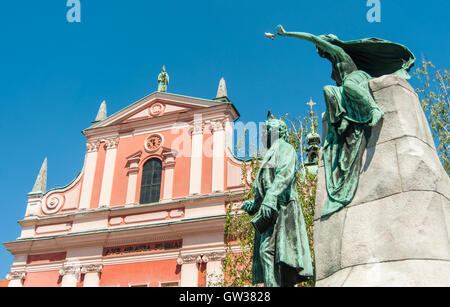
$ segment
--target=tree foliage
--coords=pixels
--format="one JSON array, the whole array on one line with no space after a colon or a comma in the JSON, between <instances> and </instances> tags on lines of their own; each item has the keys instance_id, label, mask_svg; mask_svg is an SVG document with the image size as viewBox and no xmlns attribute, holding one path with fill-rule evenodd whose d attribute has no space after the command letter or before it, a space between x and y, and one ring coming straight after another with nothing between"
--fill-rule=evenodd
<instances>
[{"instance_id":1,"label":"tree foliage","mask_svg":"<svg viewBox=\"0 0 450 307\"><path fill-rule=\"evenodd\" d=\"M421 83L423 87L416 89L416 91L420 99L422 107L427 115L439 157L446 172L450 175L450 168L449 145L450 138L449 127L449 110L450 100L449 96L450 82L449 84L450 76L448 70L441 71L435 67L432 62L425 59L423 59L422 64L413 74Z\"/></svg>"}]
</instances>

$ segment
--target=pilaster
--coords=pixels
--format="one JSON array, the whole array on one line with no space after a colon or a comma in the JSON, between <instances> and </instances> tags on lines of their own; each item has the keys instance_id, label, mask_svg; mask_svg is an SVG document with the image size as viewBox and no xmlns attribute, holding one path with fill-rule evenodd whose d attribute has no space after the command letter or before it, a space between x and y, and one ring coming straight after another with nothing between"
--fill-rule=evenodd
<instances>
[{"instance_id":1,"label":"pilaster","mask_svg":"<svg viewBox=\"0 0 450 307\"><path fill-rule=\"evenodd\" d=\"M226 121L224 118L219 120L211 121L210 123L213 133L213 154L212 177L212 192L222 192L224 189L224 172L225 156L224 158L225 150L225 125Z\"/></svg>"},{"instance_id":2,"label":"pilaster","mask_svg":"<svg viewBox=\"0 0 450 307\"><path fill-rule=\"evenodd\" d=\"M75 287L77 286L77 282L79 282L81 275L81 267L77 265L67 265L69 266L65 266L59 270L59 275L62 276L62 280L61 287Z\"/></svg>"},{"instance_id":3,"label":"pilaster","mask_svg":"<svg viewBox=\"0 0 450 307\"><path fill-rule=\"evenodd\" d=\"M202 167L203 138L203 133L204 125L201 115L197 116L197 114L194 118L192 133L192 142L191 159L190 176L190 180L189 195L196 195L201 193Z\"/></svg>"},{"instance_id":4,"label":"pilaster","mask_svg":"<svg viewBox=\"0 0 450 307\"><path fill-rule=\"evenodd\" d=\"M93 185L94 178L98 152L101 142L99 139L94 141L88 141L86 145L87 147L87 151L85 159L84 172L82 189L80 198L80 202L79 209L89 209L91 200Z\"/></svg>"},{"instance_id":5,"label":"pilaster","mask_svg":"<svg viewBox=\"0 0 450 307\"><path fill-rule=\"evenodd\" d=\"M223 259L226 257L224 252L219 253L217 252L213 252L202 256L202 261L207 263L206 270L207 274L207 278L206 282L207 286L218 286L222 282L223 278Z\"/></svg>"},{"instance_id":6,"label":"pilaster","mask_svg":"<svg viewBox=\"0 0 450 307\"><path fill-rule=\"evenodd\" d=\"M175 163L176 153L172 150L164 152L163 153L164 161L163 165L164 173L164 179L163 196L163 200L170 200L172 199L173 191L173 182Z\"/></svg>"},{"instance_id":7,"label":"pilaster","mask_svg":"<svg viewBox=\"0 0 450 307\"><path fill-rule=\"evenodd\" d=\"M142 152L143 151L139 151L134 154L128 157L127 156L128 164L127 162L128 172L128 182L126 200L126 204L133 204L137 202L136 199L137 180L139 171L139 163L141 158Z\"/></svg>"},{"instance_id":8,"label":"pilaster","mask_svg":"<svg viewBox=\"0 0 450 307\"><path fill-rule=\"evenodd\" d=\"M201 255L180 255L176 262L181 266L181 281L180 287L198 287L198 265L201 261Z\"/></svg>"},{"instance_id":9,"label":"pilaster","mask_svg":"<svg viewBox=\"0 0 450 307\"><path fill-rule=\"evenodd\" d=\"M99 285L101 271L102 273L103 265L101 264L89 264L91 265L86 265L81 268L81 273L84 274L84 282L83 286L86 287L98 287Z\"/></svg>"},{"instance_id":10,"label":"pilaster","mask_svg":"<svg viewBox=\"0 0 450 307\"><path fill-rule=\"evenodd\" d=\"M104 140L105 142L106 153L101 190L99 205L101 207L109 206L110 205L112 189L113 181L117 151L117 147L119 143L119 137L112 137Z\"/></svg>"}]
</instances>

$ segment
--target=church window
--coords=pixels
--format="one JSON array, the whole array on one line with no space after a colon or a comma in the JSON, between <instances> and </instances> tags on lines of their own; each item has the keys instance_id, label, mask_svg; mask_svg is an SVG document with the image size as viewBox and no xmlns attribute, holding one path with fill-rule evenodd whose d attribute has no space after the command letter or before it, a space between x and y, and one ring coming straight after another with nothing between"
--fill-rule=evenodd
<instances>
[{"instance_id":1,"label":"church window","mask_svg":"<svg viewBox=\"0 0 450 307\"><path fill-rule=\"evenodd\" d=\"M142 180L141 184L140 203L143 204L157 202L160 200L161 181L162 169L162 164L161 160L157 159L151 159L145 163L143 167Z\"/></svg>"}]
</instances>

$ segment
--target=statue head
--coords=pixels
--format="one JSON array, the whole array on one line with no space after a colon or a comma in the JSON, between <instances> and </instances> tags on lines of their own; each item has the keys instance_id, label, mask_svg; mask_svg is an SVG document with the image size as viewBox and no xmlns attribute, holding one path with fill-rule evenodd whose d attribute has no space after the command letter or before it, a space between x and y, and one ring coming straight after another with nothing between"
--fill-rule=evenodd
<instances>
[{"instance_id":1,"label":"statue head","mask_svg":"<svg viewBox=\"0 0 450 307\"><path fill-rule=\"evenodd\" d=\"M333 65L331 78L335 81L338 86L342 86L342 80L340 75L336 67L333 59L329 53L322 49L316 46L316 49L320 57L328 59ZM320 35L319 37L324 40L325 40L330 43L334 43L334 42L339 40L337 36L332 34L327 34L329 35Z\"/></svg>"},{"instance_id":2,"label":"statue head","mask_svg":"<svg viewBox=\"0 0 450 307\"><path fill-rule=\"evenodd\" d=\"M279 139L284 139L287 143L288 139L288 134L287 127L286 123L282 120L275 118L269 110L267 119L264 123L263 128L263 141L266 147L266 148L270 148L273 143Z\"/></svg>"},{"instance_id":3,"label":"statue head","mask_svg":"<svg viewBox=\"0 0 450 307\"><path fill-rule=\"evenodd\" d=\"M318 37L328 42L333 44L334 42L339 40L337 36L332 34L327 34L329 35L321 35ZM322 57L331 60L331 57L329 53L328 53L324 50L316 46L318 54Z\"/></svg>"}]
</instances>

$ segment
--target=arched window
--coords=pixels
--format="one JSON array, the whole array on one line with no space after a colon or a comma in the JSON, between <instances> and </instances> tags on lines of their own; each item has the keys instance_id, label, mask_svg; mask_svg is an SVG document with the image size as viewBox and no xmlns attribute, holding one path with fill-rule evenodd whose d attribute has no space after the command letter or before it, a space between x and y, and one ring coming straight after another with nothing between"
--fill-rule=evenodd
<instances>
[{"instance_id":1,"label":"arched window","mask_svg":"<svg viewBox=\"0 0 450 307\"><path fill-rule=\"evenodd\" d=\"M142 179L141 183L140 202L141 204L157 202L160 200L161 179L162 169L162 164L161 160L157 159L151 159L145 163L143 167Z\"/></svg>"}]
</instances>

